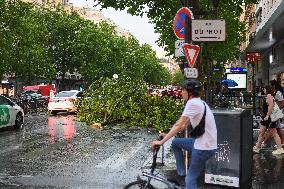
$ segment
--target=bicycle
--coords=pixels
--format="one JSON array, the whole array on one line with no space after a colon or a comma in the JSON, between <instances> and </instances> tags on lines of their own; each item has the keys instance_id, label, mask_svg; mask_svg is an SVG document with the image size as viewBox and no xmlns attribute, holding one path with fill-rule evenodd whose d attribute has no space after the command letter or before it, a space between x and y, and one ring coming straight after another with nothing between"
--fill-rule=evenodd
<instances>
[{"instance_id":1,"label":"bicycle","mask_svg":"<svg viewBox=\"0 0 284 189\"><path fill-rule=\"evenodd\" d=\"M143 171L141 175L148 178L145 180L138 178L137 181L132 182L128 184L123 188L126 189L155 189L155 188L151 183L151 181L152 179L163 183L166 185L167 185L168 189L183 189L183 187L182 187L176 183L171 181L166 178L161 176L157 173L155 173L155 171L157 164L157 158L160 147L161 146L157 146L153 151L153 154L152 163L150 168L150 172ZM162 144L162 149L161 166L165 165L164 164L164 147ZM159 138L160 141L163 138Z\"/></svg>"}]
</instances>

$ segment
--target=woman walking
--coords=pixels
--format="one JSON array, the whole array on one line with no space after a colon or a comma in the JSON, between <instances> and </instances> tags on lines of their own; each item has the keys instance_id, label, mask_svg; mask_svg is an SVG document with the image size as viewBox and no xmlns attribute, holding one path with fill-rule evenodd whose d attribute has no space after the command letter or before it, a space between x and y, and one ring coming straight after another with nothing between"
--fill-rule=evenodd
<instances>
[{"instance_id":1,"label":"woman walking","mask_svg":"<svg viewBox=\"0 0 284 189\"><path fill-rule=\"evenodd\" d=\"M284 100L283 96L282 91L283 90L280 84L280 83L275 80L271 80L270 83L272 87L272 91L275 101L281 110L282 109L284 108ZM284 145L284 140L281 126L280 121L277 121L276 129L279 136L280 137L282 146ZM268 142L272 137L269 132L266 132L266 134L264 142L263 142L261 147L265 147L266 146ZM277 148L277 145L274 146Z\"/></svg>"},{"instance_id":2,"label":"woman walking","mask_svg":"<svg viewBox=\"0 0 284 189\"><path fill-rule=\"evenodd\" d=\"M253 150L255 153L259 153L261 146L262 143L265 139L265 133L267 129L270 134L274 139L275 142L277 146L277 149L272 152L272 154L276 155L284 153L284 151L281 144L281 140L276 130L277 122L272 122L270 116L272 112L275 101L273 95L272 97L273 91L272 87L271 85L267 85L265 88L266 100L263 105L263 113L262 117L261 126L259 132L258 140L256 144L253 148Z\"/></svg>"}]
</instances>

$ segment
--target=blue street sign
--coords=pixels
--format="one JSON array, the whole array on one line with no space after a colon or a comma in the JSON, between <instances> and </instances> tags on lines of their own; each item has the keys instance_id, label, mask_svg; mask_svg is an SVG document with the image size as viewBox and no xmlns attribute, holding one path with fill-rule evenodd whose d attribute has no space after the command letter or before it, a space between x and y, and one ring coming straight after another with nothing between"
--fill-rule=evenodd
<instances>
[{"instance_id":1,"label":"blue street sign","mask_svg":"<svg viewBox=\"0 0 284 189\"><path fill-rule=\"evenodd\" d=\"M193 19L193 15L190 9L186 7L181 7L183 8L179 9L174 19L174 21L173 26L175 35L180 39L184 39L185 37L185 19L187 15L190 18L188 19Z\"/></svg>"}]
</instances>

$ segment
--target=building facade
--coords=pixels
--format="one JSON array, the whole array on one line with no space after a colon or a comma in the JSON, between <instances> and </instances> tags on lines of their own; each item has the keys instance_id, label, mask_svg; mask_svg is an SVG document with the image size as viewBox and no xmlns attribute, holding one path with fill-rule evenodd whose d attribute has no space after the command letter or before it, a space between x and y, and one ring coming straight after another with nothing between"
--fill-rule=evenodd
<instances>
[{"instance_id":1,"label":"building facade","mask_svg":"<svg viewBox=\"0 0 284 189\"><path fill-rule=\"evenodd\" d=\"M73 7L72 3L69 2L69 0L21 0L24 2L31 3L35 5L36 6L41 6L52 9L53 8L57 7L58 6L62 6L65 10L69 10Z\"/></svg>"},{"instance_id":2,"label":"building facade","mask_svg":"<svg viewBox=\"0 0 284 189\"><path fill-rule=\"evenodd\" d=\"M101 11L93 8L87 7L73 7L73 10L77 12L83 18L87 20L89 20L96 24L101 22L104 21L108 23L110 25L115 27L116 34L119 36L122 36L127 38L132 35L129 31L123 29L115 24L111 19L107 18L103 15Z\"/></svg>"},{"instance_id":3,"label":"building facade","mask_svg":"<svg viewBox=\"0 0 284 189\"><path fill-rule=\"evenodd\" d=\"M163 66L168 70L171 75L172 75L176 72L180 70L180 69L177 62L174 60L170 58L167 58L163 57L158 59L160 60L162 66Z\"/></svg>"},{"instance_id":4,"label":"building facade","mask_svg":"<svg viewBox=\"0 0 284 189\"><path fill-rule=\"evenodd\" d=\"M242 44L241 49L243 52L242 60L245 61L245 55L248 53L260 53L260 60L255 62L254 65L250 64L247 64L249 73L248 78L249 86L252 82L253 67L254 69L256 86L263 84L268 84L270 80L275 79L284 71L284 14L284 0L260 0L257 4L253 5L249 5L245 7L243 18L247 25L247 38L246 42Z\"/></svg>"}]
</instances>

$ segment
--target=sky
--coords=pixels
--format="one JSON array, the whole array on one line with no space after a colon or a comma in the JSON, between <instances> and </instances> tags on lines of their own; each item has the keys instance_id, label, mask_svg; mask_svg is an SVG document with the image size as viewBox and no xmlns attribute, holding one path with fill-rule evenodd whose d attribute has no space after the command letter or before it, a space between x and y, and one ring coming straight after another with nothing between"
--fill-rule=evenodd
<instances>
[{"instance_id":1,"label":"sky","mask_svg":"<svg viewBox=\"0 0 284 189\"><path fill-rule=\"evenodd\" d=\"M112 8L107 8L109 9L103 9L102 11L103 15L107 18L109 18L114 21L115 24L117 25L121 28L128 31L134 35L140 43L141 44L148 44L152 46L152 49L156 51L158 56L162 56L165 54L164 49L160 47L154 42L159 38L159 34L154 32L154 25L150 23L149 24L149 19L145 16L141 18L141 17L137 16L133 16L129 14L125 11L116 11L116 10ZM94 3L94 0L70 0L70 3L73 3L73 6L86 6L93 7Z\"/></svg>"}]
</instances>

